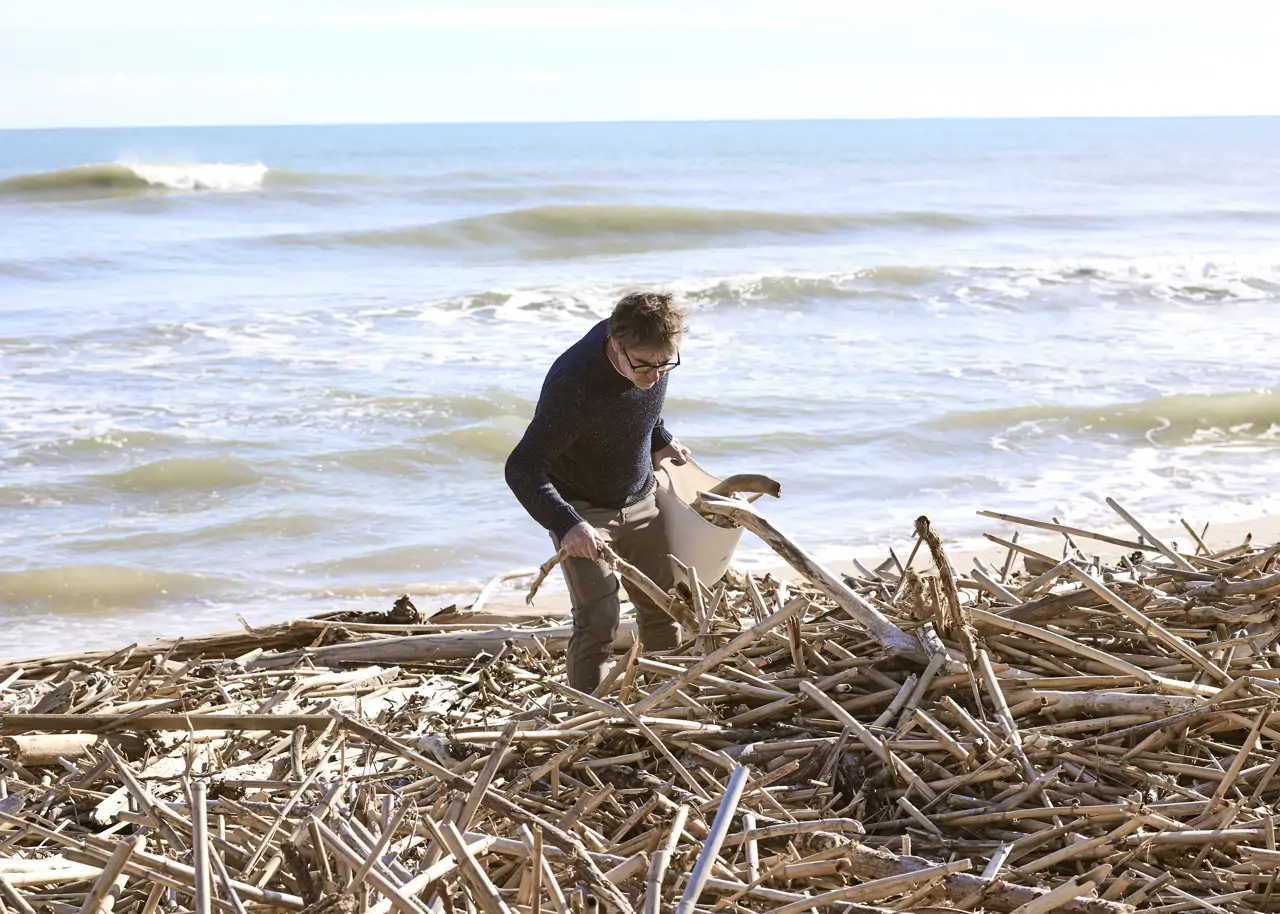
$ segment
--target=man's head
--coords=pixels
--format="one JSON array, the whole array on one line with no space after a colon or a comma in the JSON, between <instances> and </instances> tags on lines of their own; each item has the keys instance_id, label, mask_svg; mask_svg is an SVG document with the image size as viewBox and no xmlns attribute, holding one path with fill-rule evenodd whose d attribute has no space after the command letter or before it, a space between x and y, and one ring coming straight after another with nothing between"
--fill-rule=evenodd
<instances>
[{"instance_id":1,"label":"man's head","mask_svg":"<svg viewBox=\"0 0 1280 914\"><path fill-rule=\"evenodd\" d=\"M636 292L624 296L616 305L610 320L610 357L619 372L639 388L650 388L664 374L679 363L679 350L684 330L684 312L674 304L671 294L651 292Z\"/></svg>"}]
</instances>

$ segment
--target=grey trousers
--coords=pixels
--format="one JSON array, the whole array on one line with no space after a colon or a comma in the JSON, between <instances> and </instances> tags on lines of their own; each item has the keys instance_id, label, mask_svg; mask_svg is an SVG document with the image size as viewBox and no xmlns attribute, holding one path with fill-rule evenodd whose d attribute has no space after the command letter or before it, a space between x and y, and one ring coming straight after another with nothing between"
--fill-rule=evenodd
<instances>
[{"instance_id":1,"label":"grey trousers","mask_svg":"<svg viewBox=\"0 0 1280 914\"><path fill-rule=\"evenodd\" d=\"M574 688L589 694L599 685L617 633L620 615L619 580L603 560L594 561L570 557L560 564L571 596L573 625L567 656L568 682ZM616 553L642 571L664 590L672 589L674 581L668 541L653 492L630 507L620 509L604 508L582 502L570 502L575 510L602 535ZM679 645L678 625L642 593L628 586L627 593L635 608L640 639L647 650L669 650Z\"/></svg>"}]
</instances>

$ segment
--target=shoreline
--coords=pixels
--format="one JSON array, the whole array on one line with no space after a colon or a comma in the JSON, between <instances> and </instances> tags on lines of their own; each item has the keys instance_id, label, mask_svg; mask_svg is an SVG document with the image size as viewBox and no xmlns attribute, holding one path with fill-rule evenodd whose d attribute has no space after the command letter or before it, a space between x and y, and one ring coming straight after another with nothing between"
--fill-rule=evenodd
<instances>
[{"instance_id":1,"label":"shoreline","mask_svg":"<svg viewBox=\"0 0 1280 914\"><path fill-rule=\"evenodd\" d=\"M1211 522L1202 539L1214 552L1241 545L1249 535L1254 543L1280 543L1280 515L1266 515L1246 520ZM1061 557L1065 540L1060 534L990 518L992 530L986 531L1007 540L1018 531L1018 545L1057 558ZM887 545L878 556L866 552L844 559L820 561L827 570L838 576L860 574L859 566L873 570L890 561L889 548L905 563L910 553L912 541L905 538L900 543ZM975 558L997 569L1002 567L1008 553L1008 548L992 542L980 547L968 546L952 547L943 534L943 542L951 563L958 573L964 574L974 567ZM570 610L568 594L558 571L553 571L538 594L535 606L567 616ZM1074 539L1088 557L1098 556L1103 563L1113 563L1133 550L1102 541L1075 535ZM801 576L774 554L771 561L747 566L731 566L759 577L766 575L792 583ZM513 586L499 591L488 598L485 606L495 611L524 609L524 591ZM1180 552L1195 553L1195 543L1185 529L1163 527L1149 532ZM1090 532L1117 539L1137 540L1140 534L1117 517L1117 524ZM924 549L911 566L919 570L933 565ZM1017 557L1013 568L1021 570L1024 563ZM811 544L797 543L806 552ZM624 599L624 616L630 605ZM765 544L757 539L753 546ZM1153 547L1148 553L1159 555Z\"/></svg>"},{"instance_id":2,"label":"shoreline","mask_svg":"<svg viewBox=\"0 0 1280 914\"><path fill-rule=\"evenodd\" d=\"M524 624L539 618L566 624L570 619L569 597L560 572L554 569L542 586L533 605L524 603L529 581L535 571L533 567L497 573L471 590L418 596L411 586L397 591L410 597L426 617L455 614L469 618L478 598L483 596L480 614L494 626ZM1266 515L1245 520L1211 521L1203 539L1213 551L1239 546L1249 534L1255 543L1280 543L1280 515ZM886 544L878 554L866 549L846 558L822 558L828 551L813 543L799 542L799 546L836 576L861 576L861 569L876 569L891 563L890 548L900 561L906 563L915 537ZM1063 553L1063 535L990 518L987 533L1009 540L1016 531L1020 546L1059 559ZM940 531L951 565L962 575L968 575L976 559L999 571L1008 556L1008 548L989 541L985 546L974 546L971 539L958 546L948 543L944 530ZM272 629L333 614L381 612L396 598L389 592L376 605L350 606L340 602L302 614L271 618L251 614L250 631ZM768 560L730 567L794 584L800 575L773 553ZM221 625L157 638L152 643L174 643L224 635L245 629L234 616ZM1086 555L1111 564L1132 550L1080 536L1074 538ZM1183 552L1194 552L1194 543L1185 529L1164 527L1150 532ZM0 663L13 667L24 662L76 656L77 652L20 652L0 657ZM1089 532L1118 539L1138 540L1139 534L1118 517L1116 524ZM754 553L769 547L747 530L743 539ZM918 571L933 566L925 549L911 565ZM106 653L146 642L121 640L107 644ZM626 620L632 608L623 596L623 616ZM1016 558L1013 567L1021 571L1024 563Z\"/></svg>"}]
</instances>

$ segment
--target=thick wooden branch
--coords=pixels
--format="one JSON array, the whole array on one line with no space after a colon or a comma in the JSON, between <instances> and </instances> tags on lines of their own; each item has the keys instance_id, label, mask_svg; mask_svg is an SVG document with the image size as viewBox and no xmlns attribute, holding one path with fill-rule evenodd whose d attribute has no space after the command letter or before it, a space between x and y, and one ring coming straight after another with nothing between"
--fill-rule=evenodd
<instances>
[{"instance_id":1,"label":"thick wooden branch","mask_svg":"<svg viewBox=\"0 0 1280 914\"><path fill-rule=\"evenodd\" d=\"M853 591L836 576L822 566L779 530L753 507L740 501L702 493L695 508L702 512L726 518L754 533L763 540L793 568L839 605L867 631L869 635L891 654L924 663L928 660L927 653L916 637L903 631L875 607Z\"/></svg>"}]
</instances>

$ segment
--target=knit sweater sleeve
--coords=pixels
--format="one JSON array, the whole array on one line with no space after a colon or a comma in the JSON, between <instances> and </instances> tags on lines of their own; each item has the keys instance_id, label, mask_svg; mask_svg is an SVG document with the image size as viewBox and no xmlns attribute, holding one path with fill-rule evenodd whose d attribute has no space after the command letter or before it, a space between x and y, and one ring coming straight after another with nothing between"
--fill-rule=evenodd
<instances>
[{"instance_id":1,"label":"knit sweater sleeve","mask_svg":"<svg viewBox=\"0 0 1280 914\"><path fill-rule=\"evenodd\" d=\"M580 398L564 383L544 391L534 415L521 440L509 456L505 465L505 477L509 487L526 510L536 521L560 539L583 519L563 498L550 479L547 468L551 461L569 447L581 432L583 408Z\"/></svg>"},{"instance_id":2,"label":"knit sweater sleeve","mask_svg":"<svg viewBox=\"0 0 1280 914\"><path fill-rule=\"evenodd\" d=\"M654 426L651 437L651 453L655 453L670 444L674 439L672 433L666 429L663 419L659 418Z\"/></svg>"}]
</instances>

